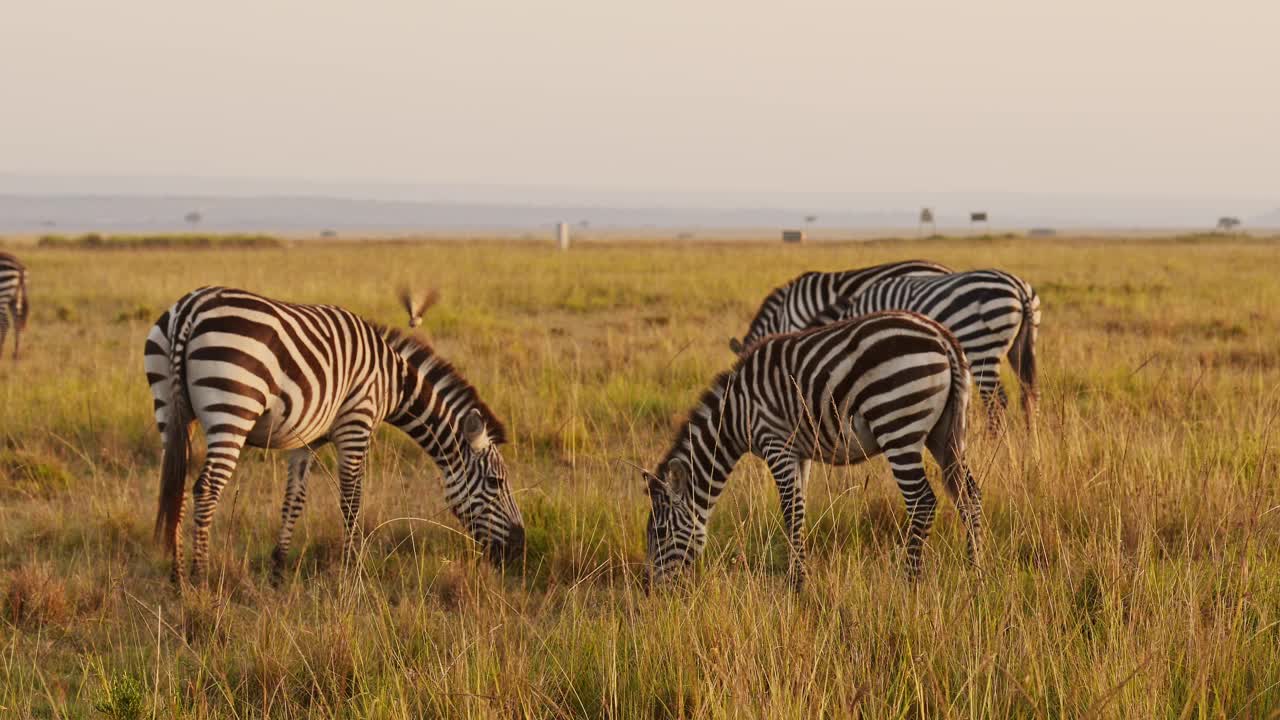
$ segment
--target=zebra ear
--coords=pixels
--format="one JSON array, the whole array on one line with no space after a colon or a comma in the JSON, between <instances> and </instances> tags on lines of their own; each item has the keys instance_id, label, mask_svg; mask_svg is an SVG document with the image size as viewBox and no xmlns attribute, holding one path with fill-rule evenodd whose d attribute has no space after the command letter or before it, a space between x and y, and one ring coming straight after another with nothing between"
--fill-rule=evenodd
<instances>
[{"instance_id":1,"label":"zebra ear","mask_svg":"<svg viewBox=\"0 0 1280 720\"><path fill-rule=\"evenodd\" d=\"M681 459L677 458L672 460L668 463L667 476L670 488L674 493L688 498L691 484L691 472L687 463Z\"/></svg>"},{"instance_id":2,"label":"zebra ear","mask_svg":"<svg viewBox=\"0 0 1280 720\"><path fill-rule=\"evenodd\" d=\"M473 449L478 451L486 449L490 445L490 440L484 420L478 408L473 408L463 417L462 428L464 436Z\"/></svg>"},{"instance_id":3,"label":"zebra ear","mask_svg":"<svg viewBox=\"0 0 1280 720\"><path fill-rule=\"evenodd\" d=\"M729 349L736 354L741 354L744 349L745 349L741 341L735 337L729 339Z\"/></svg>"},{"instance_id":4,"label":"zebra ear","mask_svg":"<svg viewBox=\"0 0 1280 720\"><path fill-rule=\"evenodd\" d=\"M646 470L642 470L642 475L646 482L646 494L652 498L656 496L660 497L665 495L668 491L667 484L658 476Z\"/></svg>"}]
</instances>

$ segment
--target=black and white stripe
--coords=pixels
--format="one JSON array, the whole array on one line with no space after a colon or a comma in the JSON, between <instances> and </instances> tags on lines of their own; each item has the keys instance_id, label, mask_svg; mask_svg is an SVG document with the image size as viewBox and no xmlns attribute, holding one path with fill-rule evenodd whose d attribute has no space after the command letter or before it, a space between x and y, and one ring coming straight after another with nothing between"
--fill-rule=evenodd
<instances>
[{"instance_id":1,"label":"black and white stripe","mask_svg":"<svg viewBox=\"0 0 1280 720\"><path fill-rule=\"evenodd\" d=\"M767 295L751 321L745 337L740 341L735 338L730 340L730 348L737 354L767 335L794 332L830 322L833 317L832 310L857 297L873 283L890 278L905 276L933 276L950 273L946 266L923 260L910 260L838 272L807 272L776 288Z\"/></svg>"},{"instance_id":2,"label":"black and white stripe","mask_svg":"<svg viewBox=\"0 0 1280 720\"><path fill-rule=\"evenodd\" d=\"M16 361L19 357L21 332L25 329L29 312L27 293L27 272L24 265L13 255L5 252L0 252L0 350L1 352L10 327L14 332L14 348L13 357Z\"/></svg>"},{"instance_id":3,"label":"black and white stripe","mask_svg":"<svg viewBox=\"0 0 1280 720\"><path fill-rule=\"evenodd\" d=\"M647 528L648 557L653 580L660 580L689 565L705 546L708 519L734 465L748 451L766 460L778 488L791 552L790 577L796 586L804 583L804 492L812 460L838 465L855 464L882 452L887 458L910 513L910 527L906 546L908 576L918 576L921 550L935 514L936 500L925 473L923 451L927 448L943 468L944 481L966 524L971 558L976 562L980 553L981 502L978 487L963 458L970 375L957 340L940 324L914 313L890 312L869 315L800 333L770 336L747 349L733 369L717 377L696 406L665 457L647 478L652 509Z\"/></svg>"},{"instance_id":4,"label":"black and white stripe","mask_svg":"<svg viewBox=\"0 0 1280 720\"><path fill-rule=\"evenodd\" d=\"M502 425L468 382L421 339L370 323L339 307L282 303L240 290L210 286L186 295L160 317L147 336L144 361L154 400L156 421L166 442L157 532L173 550L175 580L182 581L183 568L180 529L184 508L189 436L196 421L204 428L209 452L194 487L193 581L204 576L210 525L219 497L246 445L289 451L289 472L280 533L274 555L274 578L278 579L289 547L293 526L305 503L307 475L315 449L332 441L339 458L340 502L346 528L346 558L353 554L365 459L373 431L380 422L388 422L411 436L444 472L445 501L473 537L498 561L523 552L523 520L512 496L499 446L505 439Z\"/></svg>"},{"instance_id":5,"label":"black and white stripe","mask_svg":"<svg viewBox=\"0 0 1280 720\"><path fill-rule=\"evenodd\" d=\"M899 277L878 281L834 313L837 320L877 311L898 310L918 312L939 322L955 334L963 349L995 430L1002 420L1008 399L999 377L1000 358L1007 356L1020 382L1023 410L1030 426L1037 397L1035 347L1040 319L1040 303L1037 293L1027 282L1007 272L989 269L932 277Z\"/></svg>"}]
</instances>

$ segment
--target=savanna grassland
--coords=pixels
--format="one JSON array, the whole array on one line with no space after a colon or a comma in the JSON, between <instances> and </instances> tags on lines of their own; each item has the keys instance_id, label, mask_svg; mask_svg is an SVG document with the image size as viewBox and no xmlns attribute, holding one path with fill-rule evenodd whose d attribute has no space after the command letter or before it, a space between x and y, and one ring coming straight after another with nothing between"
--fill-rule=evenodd
<instances>
[{"instance_id":1,"label":"savanna grassland","mask_svg":"<svg viewBox=\"0 0 1280 720\"><path fill-rule=\"evenodd\" d=\"M1246 238L1100 239L936 239L844 244L582 244L565 254L531 242L298 244L280 249L158 250L15 249L30 267L32 317L21 363L0 362L0 715L7 717L876 717L1268 717L1280 701L1280 245ZM1044 301L1039 350L1042 390L1037 432L1029 436L1015 407L1007 435L989 437L975 408L969 455L984 491L988 554L981 572L968 567L955 507L943 499L918 586L904 582L899 547L906 511L882 459L851 469L815 468L809 495L810 580L802 594L788 590L776 492L761 461L743 460L713 518L708 551L688 586L646 596L640 586L647 499L631 462L651 467L707 381L733 361L725 341L742 330L766 290L803 270L849 268L917 256L964 268L1001 267L1031 280ZM439 288L443 297L423 326L439 351L458 365L507 424L513 440L504 451L529 531L524 569L500 572L482 560L442 504L439 472L392 429L378 435L365 484L363 560L344 573L332 450L322 451L285 584L273 590L267 574L284 487L284 457L250 450L218 507L209 588L177 596L168 582L169 564L152 540L160 452L140 360L145 333L159 313L187 290L213 283L236 285L288 300L343 304L377 322L404 324L394 291L402 283Z\"/></svg>"}]
</instances>

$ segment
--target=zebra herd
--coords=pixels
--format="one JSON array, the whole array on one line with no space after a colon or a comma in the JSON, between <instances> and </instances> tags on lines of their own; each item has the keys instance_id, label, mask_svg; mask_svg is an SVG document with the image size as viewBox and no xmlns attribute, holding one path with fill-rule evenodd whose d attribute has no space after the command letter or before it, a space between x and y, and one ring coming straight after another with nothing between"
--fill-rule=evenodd
<instances>
[{"instance_id":1,"label":"zebra herd","mask_svg":"<svg viewBox=\"0 0 1280 720\"><path fill-rule=\"evenodd\" d=\"M813 461L846 466L883 453L909 510L905 573L916 579L937 503L923 466L926 448L941 467L944 487L961 514L971 562L981 559L982 513L979 486L964 458L970 383L976 380L993 432L999 429L1008 400L997 375L1000 358L1007 356L1019 380L1027 424L1032 422L1036 392L1035 344L1040 317L1039 298L1028 283L1002 270L956 272L936 263L915 260L834 273L807 272L768 293L742 339L729 341L738 360L711 382L655 469L642 471L652 509L646 526L648 577L655 583L683 573L705 547L709 517L737 461L749 452L763 459L777 484L790 555L788 578L797 589L805 582L805 489ZM365 462L374 428L384 421L409 435L443 472L445 503L490 559L500 565L523 557L525 530L500 449L507 437L502 423L469 382L425 341L407 332L371 323L337 306L292 304L231 288L205 286L181 298L152 325L144 345L144 365L164 450L155 533L172 555L174 583L200 582L206 574L211 522L219 499L246 446L287 451L287 480L272 568L273 583L282 579L295 523L304 506L314 450L331 442L337 451L345 559L355 555ZM13 256L0 253L0 344L9 326L23 330L28 312L25 269ZM186 577L181 536L191 440L197 422L205 434L207 451L193 487L191 577ZM412 328L435 298L404 295Z\"/></svg>"},{"instance_id":2,"label":"zebra herd","mask_svg":"<svg viewBox=\"0 0 1280 720\"><path fill-rule=\"evenodd\" d=\"M982 510L979 487L964 459L970 378L976 376L995 430L1007 400L997 374L1000 355L1008 354L1022 383L1023 404L1030 424L1036 390L1034 348L1039 317L1039 298L1027 282L999 270L955 273L933 262L908 261L837 273L805 273L767 295L743 339L729 341L740 360L711 384L655 471L645 473L652 509L646 534L651 575L659 580L688 566L704 548L708 518L729 474L742 455L751 452L764 459L777 485L790 549L789 576L795 588L804 583L804 491L812 460L834 465L854 464L884 453L908 508L906 571L911 579L919 575L921 550L935 515L936 499L925 473L922 454L926 447L942 468L944 485L956 504L966 528L970 560L980 562Z\"/></svg>"}]
</instances>

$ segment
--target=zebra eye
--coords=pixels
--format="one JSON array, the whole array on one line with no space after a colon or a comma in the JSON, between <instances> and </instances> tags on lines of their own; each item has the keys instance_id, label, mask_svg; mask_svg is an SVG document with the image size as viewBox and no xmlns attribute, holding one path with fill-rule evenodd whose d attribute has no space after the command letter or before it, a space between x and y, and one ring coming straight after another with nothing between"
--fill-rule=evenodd
<instances>
[{"instance_id":1,"label":"zebra eye","mask_svg":"<svg viewBox=\"0 0 1280 720\"><path fill-rule=\"evenodd\" d=\"M495 476L487 476L485 479L486 486L492 490L499 490L502 484L502 480Z\"/></svg>"}]
</instances>

